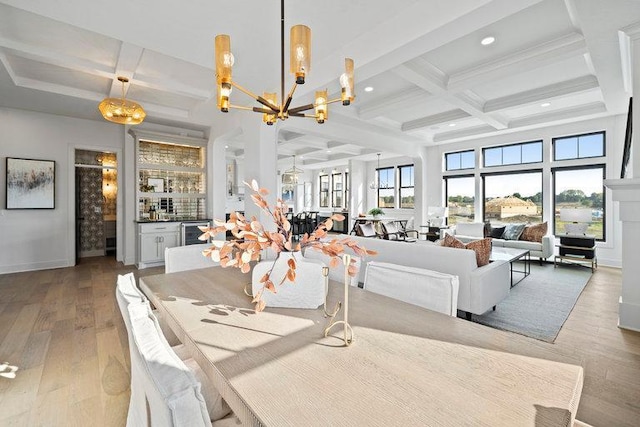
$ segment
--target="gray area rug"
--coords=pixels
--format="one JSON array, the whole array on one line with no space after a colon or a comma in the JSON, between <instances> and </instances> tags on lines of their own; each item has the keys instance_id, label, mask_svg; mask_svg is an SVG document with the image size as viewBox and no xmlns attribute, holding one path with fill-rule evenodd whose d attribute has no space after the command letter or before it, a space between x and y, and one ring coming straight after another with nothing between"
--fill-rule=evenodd
<instances>
[{"instance_id":1,"label":"gray area rug","mask_svg":"<svg viewBox=\"0 0 640 427\"><path fill-rule=\"evenodd\" d=\"M472 321L499 329L513 332L547 342L553 343L581 293L591 276L591 269L579 266L565 265L554 268L553 264L544 264L540 266L532 259L531 266L531 274L512 288L508 297L497 305L496 311L490 311L480 316L473 314ZM521 263L515 263L516 269L522 269ZM519 274L514 272L514 279L518 280Z\"/></svg>"}]
</instances>

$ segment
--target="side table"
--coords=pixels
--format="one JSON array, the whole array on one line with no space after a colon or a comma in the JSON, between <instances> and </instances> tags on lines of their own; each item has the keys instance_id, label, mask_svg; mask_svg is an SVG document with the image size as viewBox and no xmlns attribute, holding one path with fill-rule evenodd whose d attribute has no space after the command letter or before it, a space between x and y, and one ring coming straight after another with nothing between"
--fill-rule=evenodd
<instances>
[{"instance_id":1,"label":"side table","mask_svg":"<svg viewBox=\"0 0 640 427\"><path fill-rule=\"evenodd\" d=\"M560 235L560 244L556 245L559 249L559 255L554 256L554 268L558 263L562 264L563 260L569 263L575 263L581 265L590 265L593 272L597 267L597 260L596 253L595 236L589 235Z\"/></svg>"}]
</instances>

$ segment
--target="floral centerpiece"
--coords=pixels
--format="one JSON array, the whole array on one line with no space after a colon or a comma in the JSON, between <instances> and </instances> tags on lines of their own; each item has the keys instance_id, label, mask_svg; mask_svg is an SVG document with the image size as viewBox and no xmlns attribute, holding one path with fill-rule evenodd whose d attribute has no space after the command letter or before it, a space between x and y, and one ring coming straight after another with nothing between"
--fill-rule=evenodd
<instances>
[{"instance_id":1,"label":"floral centerpiece","mask_svg":"<svg viewBox=\"0 0 640 427\"><path fill-rule=\"evenodd\" d=\"M351 238L328 238L328 231L332 229L334 221L344 221L344 216L335 214L319 224L311 234L305 233L297 243L292 232L292 225L285 215L289 207L279 198L274 207L270 207L264 197L269 194L267 189L260 187L254 179L251 184L245 183L253 192L251 198L258 207L272 218L276 227L275 231L268 231L254 216L249 220L243 215L237 212L231 213L228 221L214 220L214 227L199 227L204 234L199 239L206 240L220 233L232 232L232 240L213 240L211 247L203 251L203 255L219 262L222 267L239 267L244 274L251 270L251 262L260 260L262 250L269 248L275 252L277 261L282 252L300 252L308 249L319 251L330 257L329 268L337 267L341 262L341 256L348 246L357 256L376 255L375 251L368 250L360 246ZM260 279L263 288L255 294L253 300L257 312L262 311L266 304L262 297L263 292L268 291L276 293L279 286L283 285L287 281L296 282L296 259L292 256L287 260L288 268L283 277L271 277L273 266ZM357 274L354 259L347 268L348 274L353 277Z\"/></svg>"}]
</instances>

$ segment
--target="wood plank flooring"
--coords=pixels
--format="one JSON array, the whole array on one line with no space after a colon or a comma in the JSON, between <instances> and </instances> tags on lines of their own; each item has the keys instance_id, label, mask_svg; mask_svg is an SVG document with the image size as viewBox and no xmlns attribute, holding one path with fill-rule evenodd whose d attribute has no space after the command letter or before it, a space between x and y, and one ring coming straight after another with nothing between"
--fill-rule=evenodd
<instances>
[{"instance_id":1,"label":"wood plank flooring","mask_svg":"<svg viewBox=\"0 0 640 427\"><path fill-rule=\"evenodd\" d=\"M110 257L84 259L77 267L0 275L0 426L124 426L128 407L130 362L126 331L117 306L114 293L117 274L134 271L137 276L163 273L162 267L137 271L134 266L126 267ZM578 419L594 426L637 426L640 419L640 333L617 329L617 313L621 279L620 270L600 267L592 277L554 343L550 344L531 339L528 348L518 348L516 352L533 356L552 351L553 359L570 363L580 360L585 370L585 382L578 412Z\"/></svg>"}]
</instances>

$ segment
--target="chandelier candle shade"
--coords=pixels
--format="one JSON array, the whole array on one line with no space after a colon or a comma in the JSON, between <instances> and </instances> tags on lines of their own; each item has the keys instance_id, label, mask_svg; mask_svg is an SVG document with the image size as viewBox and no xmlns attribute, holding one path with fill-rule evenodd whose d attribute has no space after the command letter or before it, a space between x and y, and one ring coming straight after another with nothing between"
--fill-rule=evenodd
<instances>
[{"instance_id":1,"label":"chandelier candle shade","mask_svg":"<svg viewBox=\"0 0 640 427\"><path fill-rule=\"evenodd\" d=\"M122 83L122 98L105 98L99 105L99 109L104 119L111 122L122 124L136 125L141 123L147 115L141 105L133 101L125 99L125 83L129 83L129 79L120 76L116 79Z\"/></svg>"},{"instance_id":2,"label":"chandelier candle shade","mask_svg":"<svg viewBox=\"0 0 640 427\"><path fill-rule=\"evenodd\" d=\"M304 25L296 25L290 28L289 71L295 78L292 88L285 97L284 87L285 83L284 65L285 61L284 34L284 0L281 1L281 98L279 103L276 93L263 92L262 96L257 95L234 82L232 76L232 70L235 60L231 50L230 36L222 34L215 37L215 55L217 94L217 106L223 112L228 112L230 108L245 110L262 113L263 122L271 126L278 120L285 120L290 117L303 117L312 118L322 125L328 118L328 104L341 101L344 106L349 106L355 97L354 90L354 61L349 58L345 58L345 72L340 76L341 94L339 98L329 100L327 90L316 91L314 103L290 108L294 93L298 85L304 84L306 76L311 67L311 29ZM262 105L252 107L240 106L231 104L230 99L233 87L237 89L255 100ZM308 110L313 110L313 114L305 114Z\"/></svg>"}]
</instances>

